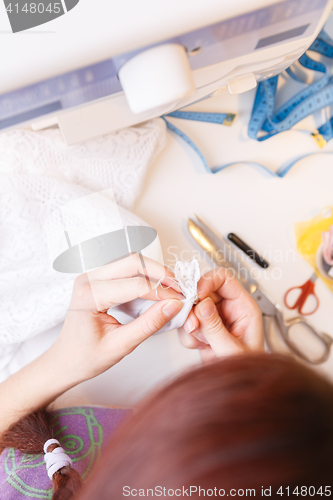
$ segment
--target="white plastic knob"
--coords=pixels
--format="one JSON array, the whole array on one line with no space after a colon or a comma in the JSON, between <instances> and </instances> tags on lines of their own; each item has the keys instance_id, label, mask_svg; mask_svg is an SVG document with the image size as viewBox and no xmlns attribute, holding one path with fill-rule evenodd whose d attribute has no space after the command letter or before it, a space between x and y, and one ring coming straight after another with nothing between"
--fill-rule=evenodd
<instances>
[{"instance_id":1,"label":"white plastic knob","mask_svg":"<svg viewBox=\"0 0 333 500\"><path fill-rule=\"evenodd\" d=\"M236 77L232 78L227 81L228 90L230 94L239 94L245 92L254 88L257 86L257 81L254 74L252 73L248 73L246 74L240 75Z\"/></svg>"},{"instance_id":2,"label":"white plastic knob","mask_svg":"<svg viewBox=\"0 0 333 500\"><path fill-rule=\"evenodd\" d=\"M124 64L120 69L118 75L130 108L132 112L136 114L152 110L167 105L176 104L182 99L194 93L195 86L187 54L185 48L179 44L164 44L152 48L138 54Z\"/></svg>"}]
</instances>

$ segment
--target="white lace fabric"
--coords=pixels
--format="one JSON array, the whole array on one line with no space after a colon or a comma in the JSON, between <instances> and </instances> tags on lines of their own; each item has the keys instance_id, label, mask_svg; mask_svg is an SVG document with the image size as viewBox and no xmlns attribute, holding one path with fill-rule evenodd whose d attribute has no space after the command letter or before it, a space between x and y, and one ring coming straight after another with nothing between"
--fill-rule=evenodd
<instances>
[{"instance_id":1,"label":"white lace fabric","mask_svg":"<svg viewBox=\"0 0 333 500\"><path fill-rule=\"evenodd\" d=\"M70 147L66 146L58 129L50 129L40 132L19 129L0 132L0 344L0 369L7 365L17 347L22 341L47 330L63 321L69 305L75 275L56 272L50 264L44 226L47 217L64 204L94 192L112 188L117 204L130 209L140 193L148 166L166 143L166 128L163 120L155 119L141 125L116 132ZM140 219L126 210L121 210L121 217L124 225L146 225Z\"/></svg>"},{"instance_id":2,"label":"white lace fabric","mask_svg":"<svg viewBox=\"0 0 333 500\"><path fill-rule=\"evenodd\" d=\"M174 271L175 277L186 299L194 302L196 300L197 292L197 284L200 278L200 270L198 262L194 257L191 262L179 261L176 262Z\"/></svg>"}]
</instances>

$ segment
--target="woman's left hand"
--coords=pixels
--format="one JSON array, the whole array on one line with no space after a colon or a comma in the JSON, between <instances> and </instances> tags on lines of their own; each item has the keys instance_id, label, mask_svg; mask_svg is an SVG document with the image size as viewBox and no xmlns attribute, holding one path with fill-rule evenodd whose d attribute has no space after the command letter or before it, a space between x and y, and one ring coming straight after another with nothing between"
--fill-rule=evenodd
<instances>
[{"instance_id":1,"label":"woman's left hand","mask_svg":"<svg viewBox=\"0 0 333 500\"><path fill-rule=\"evenodd\" d=\"M263 324L261 311L257 303L236 278L231 275L225 268L216 268L201 277L198 283L198 294L199 302L193 309L183 327L179 331L180 340L185 347L195 349L200 348L203 360L208 361L217 357L246 353L253 351L260 351L264 349L263 331Z\"/></svg>"}]
</instances>

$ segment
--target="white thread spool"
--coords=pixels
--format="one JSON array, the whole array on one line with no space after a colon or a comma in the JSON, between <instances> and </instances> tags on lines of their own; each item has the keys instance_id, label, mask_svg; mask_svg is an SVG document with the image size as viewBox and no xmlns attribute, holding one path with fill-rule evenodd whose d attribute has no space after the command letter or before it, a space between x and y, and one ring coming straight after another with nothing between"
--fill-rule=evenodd
<instances>
[{"instance_id":1,"label":"white thread spool","mask_svg":"<svg viewBox=\"0 0 333 500\"><path fill-rule=\"evenodd\" d=\"M144 51L135 56L124 64L120 69L118 75L130 108L132 112L136 114L164 106L175 104L181 99L194 93L195 86L186 50L181 44L163 44Z\"/></svg>"}]
</instances>

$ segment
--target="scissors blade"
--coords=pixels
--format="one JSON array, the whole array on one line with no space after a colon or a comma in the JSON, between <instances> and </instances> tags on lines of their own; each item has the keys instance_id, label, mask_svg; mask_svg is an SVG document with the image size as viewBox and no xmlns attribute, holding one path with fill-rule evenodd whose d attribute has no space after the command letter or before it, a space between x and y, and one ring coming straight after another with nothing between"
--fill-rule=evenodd
<instances>
[{"instance_id":1,"label":"scissors blade","mask_svg":"<svg viewBox=\"0 0 333 500\"><path fill-rule=\"evenodd\" d=\"M207 256L215 265L224 267L230 270L233 270L235 275L247 290L252 294L258 287L257 282L251 277L249 271L237 254L234 248L221 236L205 223L202 219L195 215L195 220L188 218L188 228L189 232L198 245L205 251Z\"/></svg>"},{"instance_id":2,"label":"scissors blade","mask_svg":"<svg viewBox=\"0 0 333 500\"><path fill-rule=\"evenodd\" d=\"M263 315L268 316L277 317L281 311L279 305L274 302L269 296L258 287L253 293L252 291L252 297L255 299L259 306Z\"/></svg>"}]
</instances>

